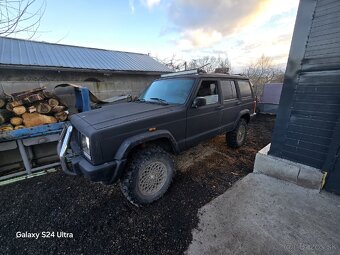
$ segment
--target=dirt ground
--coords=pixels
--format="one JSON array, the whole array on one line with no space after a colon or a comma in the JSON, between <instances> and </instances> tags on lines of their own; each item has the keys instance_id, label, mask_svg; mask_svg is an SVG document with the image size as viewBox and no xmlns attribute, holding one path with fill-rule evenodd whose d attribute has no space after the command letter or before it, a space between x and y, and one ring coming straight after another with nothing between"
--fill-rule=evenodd
<instances>
[{"instance_id":1,"label":"dirt ground","mask_svg":"<svg viewBox=\"0 0 340 255\"><path fill-rule=\"evenodd\" d=\"M92 183L82 178L65 175L60 171L0 187L0 254L158 254L181 254L186 250L192 238L191 231L198 224L197 210L205 204L224 192L238 180L252 171L256 152L262 148L270 142L275 119L271 116L259 115L250 123L246 145L236 150L228 148L225 141L225 136L219 136L195 147L177 157L177 174L171 187L162 199L151 205L141 208L134 207L123 197L118 186L105 186L99 183ZM61 231L73 234L73 238L48 238L28 239L16 238L16 232L55 232Z\"/></svg>"}]
</instances>

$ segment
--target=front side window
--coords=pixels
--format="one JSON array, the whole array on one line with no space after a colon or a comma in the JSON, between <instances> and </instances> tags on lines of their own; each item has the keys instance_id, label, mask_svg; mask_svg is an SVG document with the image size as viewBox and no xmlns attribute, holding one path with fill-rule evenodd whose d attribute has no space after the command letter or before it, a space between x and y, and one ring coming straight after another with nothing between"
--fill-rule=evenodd
<instances>
[{"instance_id":1,"label":"front side window","mask_svg":"<svg viewBox=\"0 0 340 255\"><path fill-rule=\"evenodd\" d=\"M219 98L218 91L217 81L202 81L198 92L197 95L197 97L204 97L206 100L206 105L218 103L219 102Z\"/></svg>"},{"instance_id":2,"label":"front side window","mask_svg":"<svg viewBox=\"0 0 340 255\"><path fill-rule=\"evenodd\" d=\"M195 79L165 79L163 80L156 80L143 92L139 98L139 100L146 101L158 101L170 104L184 104L188 97L192 88Z\"/></svg>"}]
</instances>

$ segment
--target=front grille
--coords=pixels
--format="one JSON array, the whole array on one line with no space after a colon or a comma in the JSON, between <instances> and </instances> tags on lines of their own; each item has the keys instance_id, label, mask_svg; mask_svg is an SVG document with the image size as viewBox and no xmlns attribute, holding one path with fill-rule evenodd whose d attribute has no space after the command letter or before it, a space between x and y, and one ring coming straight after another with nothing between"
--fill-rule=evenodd
<instances>
[{"instance_id":1,"label":"front grille","mask_svg":"<svg viewBox=\"0 0 340 255\"><path fill-rule=\"evenodd\" d=\"M70 143L70 146L73 152L73 153L78 154L82 153L81 152L81 145L80 147L81 142L80 138L81 136L80 132L76 129L74 127Z\"/></svg>"}]
</instances>

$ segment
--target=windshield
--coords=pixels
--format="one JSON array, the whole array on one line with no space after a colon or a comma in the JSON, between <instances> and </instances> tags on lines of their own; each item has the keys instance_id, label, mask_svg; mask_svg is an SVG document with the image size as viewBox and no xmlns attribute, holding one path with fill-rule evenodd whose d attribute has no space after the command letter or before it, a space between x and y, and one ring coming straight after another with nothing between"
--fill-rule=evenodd
<instances>
[{"instance_id":1,"label":"windshield","mask_svg":"<svg viewBox=\"0 0 340 255\"><path fill-rule=\"evenodd\" d=\"M171 104L184 104L188 96L193 85L194 81L193 79L168 79L164 80L159 80L155 81L143 92L139 98L140 101L148 101L164 103Z\"/></svg>"}]
</instances>

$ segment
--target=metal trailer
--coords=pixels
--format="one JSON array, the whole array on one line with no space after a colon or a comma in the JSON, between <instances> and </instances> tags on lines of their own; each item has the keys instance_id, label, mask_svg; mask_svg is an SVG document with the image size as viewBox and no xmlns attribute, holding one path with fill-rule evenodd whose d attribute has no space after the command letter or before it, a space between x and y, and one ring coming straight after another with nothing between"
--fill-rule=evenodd
<instances>
[{"instance_id":1,"label":"metal trailer","mask_svg":"<svg viewBox=\"0 0 340 255\"><path fill-rule=\"evenodd\" d=\"M32 152L32 146L37 145L49 143L58 141L61 132L66 122L53 123L55 124L44 125L16 130L11 131L0 134L0 152L4 152L12 150L18 149L24 166L24 170L5 175L0 177L0 181L3 180L24 175L30 175L34 172L54 167L61 164L57 162L36 167L33 167L31 163L33 153ZM87 111L91 110L90 103L89 90L84 87L75 88L76 106L79 112Z\"/></svg>"}]
</instances>

